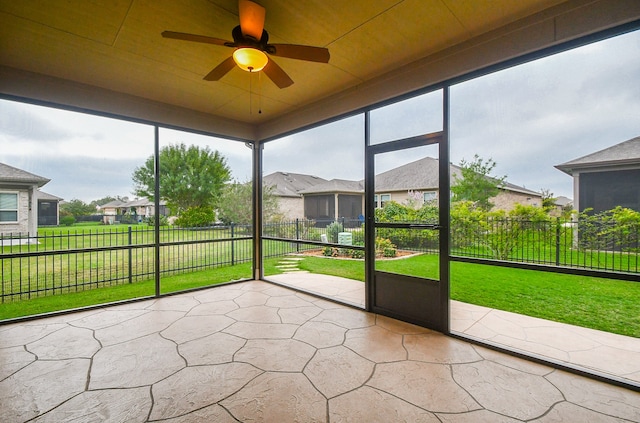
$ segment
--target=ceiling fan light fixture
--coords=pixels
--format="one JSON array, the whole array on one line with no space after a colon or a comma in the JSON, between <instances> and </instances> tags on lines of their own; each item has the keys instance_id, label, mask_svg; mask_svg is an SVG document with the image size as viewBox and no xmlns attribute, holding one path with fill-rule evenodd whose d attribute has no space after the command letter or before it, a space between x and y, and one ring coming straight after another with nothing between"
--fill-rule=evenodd
<instances>
[{"instance_id":1,"label":"ceiling fan light fixture","mask_svg":"<svg viewBox=\"0 0 640 423\"><path fill-rule=\"evenodd\" d=\"M242 69L249 72L257 72L262 70L267 64L269 59L265 53L255 48L245 47L247 48L239 48L234 51L233 58L236 64Z\"/></svg>"}]
</instances>

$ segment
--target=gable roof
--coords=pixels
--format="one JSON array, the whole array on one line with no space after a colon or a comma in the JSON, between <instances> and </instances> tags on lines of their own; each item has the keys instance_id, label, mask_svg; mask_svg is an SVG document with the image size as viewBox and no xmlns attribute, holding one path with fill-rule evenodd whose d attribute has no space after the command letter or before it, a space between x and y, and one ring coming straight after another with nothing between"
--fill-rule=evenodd
<instances>
[{"instance_id":1,"label":"gable roof","mask_svg":"<svg viewBox=\"0 0 640 423\"><path fill-rule=\"evenodd\" d=\"M63 198L47 193L43 191L39 191L38 197L38 201L42 200L47 201L57 201L59 202L63 200Z\"/></svg>"},{"instance_id":2,"label":"gable roof","mask_svg":"<svg viewBox=\"0 0 640 423\"><path fill-rule=\"evenodd\" d=\"M304 190L299 191L300 194L310 194L333 193L353 193L360 194L364 193L364 185L363 181L356 181L340 179L332 179L332 180L321 183Z\"/></svg>"},{"instance_id":3,"label":"gable roof","mask_svg":"<svg viewBox=\"0 0 640 423\"><path fill-rule=\"evenodd\" d=\"M283 172L278 171L263 177L263 185L274 187L274 193L272 194L283 197L301 197L300 191L301 191L316 185L327 182L327 180L316 176L311 175Z\"/></svg>"},{"instance_id":4,"label":"gable roof","mask_svg":"<svg viewBox=\"0 0 640 423\"><path fill-rule=\"evenodd\" d=\"M639 136L604 149L570 161L554 166L558 169L570 175L575 171L583 169L596 168L611 168L632 165L640 165L640 136Z\"/></svg>"},{"instance_id":5,"label":"gable roof","mask_svg":"<svg viewBox=\"0 0 640 423\"><path fill-rule=\"evenodd\" d=\"M0 163L0 183L9 183L21 185L30 185L37 184L38 187L41 187L50 181L50 179L37 175L28 172L2 163Z\"/></svg>"}]
</instances>

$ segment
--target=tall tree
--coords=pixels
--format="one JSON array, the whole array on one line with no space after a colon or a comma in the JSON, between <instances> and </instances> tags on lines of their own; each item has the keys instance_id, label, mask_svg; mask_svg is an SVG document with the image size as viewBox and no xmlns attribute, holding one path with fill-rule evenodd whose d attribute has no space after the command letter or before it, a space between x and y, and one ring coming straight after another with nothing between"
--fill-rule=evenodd
<instances>
[{"instance_id":1,"label":"tall tree","mask_svg":"<svg viewBox=\"0 0 640 423\"><path fill-rule=\"evenodd\" d=\"M252 222L252 197L253 189L251 182L240 183L234 182L227 185L224 190L222 196L222 200L218 207L219 219L225 223L234 223L247 224ZM263 202L262 206L263 220L266 222L273 220L279 212L279 202L278 197L273 194L274 187L270 186L263 186Z\"/></svg>"},{"instance_id":2,"label":"tall tree","mask_svg":"<svg viewBox=\"0 0 640 423\"><path fill-rule=\"evenodd\" d=\"M490 175L497 164L490 158L486 161L475 154L472 161L469 162L463 159L460 163L462 178L454 174L454 182L451 189L454 195L452 201L470 201L474 203L476 207L486 211L490 210L493 206L490 199L498 194L505 183L506 176L496 177Z\"/></svg>"},{"instance_id":3,"label":"tall tree","mask_svg":"<svg viewBox=\"0 0 640 423\"><path fill-rule=\"evenodd\" d=\"M225 158L217 151L211 151L208 147L188 146L182 143L177 145L170 145L162 148L159 153L160 169L160 198L165 201L172 213L178 214L190 208L199 207L207 207L214 208L217 204L225 184L230 180L230 171ZM135 169L132 176L134 184L134 194L154 200L154 157L150 156L143 165Z\"/></svg>"},{"instance_id":4,"label":"tall tree","mask_svg":"<svg viewBox=\"0 0 640 423\"><path fill-rule=\"evenodd\" d=\"M96 207L85 203L81 200L77 199L72 199L71 201L62 203L60 206L60 215L70 215L76 218L82 216L94 214L96 211Z\"/></svg>"}]
</instances>

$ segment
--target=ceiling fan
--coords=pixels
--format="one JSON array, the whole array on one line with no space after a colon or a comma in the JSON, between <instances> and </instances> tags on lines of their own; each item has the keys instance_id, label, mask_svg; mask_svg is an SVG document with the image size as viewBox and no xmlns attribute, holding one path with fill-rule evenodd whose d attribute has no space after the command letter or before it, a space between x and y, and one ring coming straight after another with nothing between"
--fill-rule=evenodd
<instances>
[{"instance_id":1,"label":"ceiling fan","mask_svg":"<svg viewBox=\"0 0 640 423\"><path fill-rule=\"evenodd\" d=\"M245 71L254 72L262 71L280 88L285 88L293 84L293 81L281 67L266 55L323 63L328 63L330 56L327 48L302 45L286 44L268 44L269 35L264 28L264 23L266 12L265 8L249 0L239 0L239 15L240 25L236 26L232 31L233 42L208 36L169 31L162 32L162 37L167 38L218 45L234 48L233 55L222 62L203 78L208 81L217 81L233 69L236 65Z\"/></svg>"}]
</instances>

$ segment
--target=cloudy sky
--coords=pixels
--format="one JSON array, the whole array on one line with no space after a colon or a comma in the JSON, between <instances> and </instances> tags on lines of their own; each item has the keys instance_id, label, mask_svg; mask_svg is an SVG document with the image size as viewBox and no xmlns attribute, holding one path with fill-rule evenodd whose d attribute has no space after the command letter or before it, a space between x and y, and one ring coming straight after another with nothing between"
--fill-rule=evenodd
<instances>
[{"instance_id":1,"label":"cloudy sky","mask_svg":"<svg viewBox=\"0 0 640 423\"><path fill-rule=\"evenodd\" d=\"M509 182L534 190L548 189L556 195L573 196L571 178L553 167L640 135L640 31L621 36L458 84L451 89L451 161L457 164L463 159L470 160L476 154L496 162L494 176L506 176ZM131 173L153 153L153 128L149 126L0 100L0 162L52 179L42 190L68 200L77 198L87 202L109 195L132 196ZM335 178L359 180L363 178L363 117L356 116L332 124L267 143L264 152L265 174L278 171L312 174L328 179ZM372 115L372 136L375 143L441 130L441 94L436 92L376 111ZM218 149L226 158L236 180L245 181L251 177L251 151L242 143L169 130L160 130L161 146L183 142ZM383 171L427 155L437 157L437 152L433 147L380 156L376 161L376 171Z\"/></svg>"}]
</instances>

